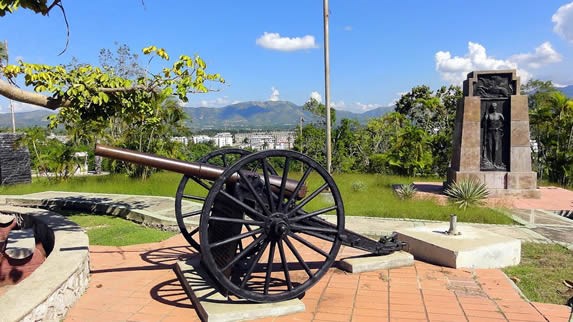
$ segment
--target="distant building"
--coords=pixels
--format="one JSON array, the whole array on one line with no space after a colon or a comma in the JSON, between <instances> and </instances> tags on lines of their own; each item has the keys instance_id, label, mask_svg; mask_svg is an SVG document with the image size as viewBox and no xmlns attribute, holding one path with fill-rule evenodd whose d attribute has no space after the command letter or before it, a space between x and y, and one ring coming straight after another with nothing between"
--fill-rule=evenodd
<instances>
[{"instance_id":1,"label":"distant building","mask_svg":"<svg viewBox=\"0 0 573 322\"><path fill-rule=\"evenodd\" d=\"M213 138L209 136L205 135L197 135L199 136L194 136L193 135L192 140L194 144L203 143L207 143L213 140Z\"/></svg>"},{"instance_id":2,"label":"distant building","mask_svg":"<svg viewBox=\"0 0 573 322\"><path fill-rule=\"evenodd\" d=\"M213 140L216 146L220 148L220 147L231 146L233 145L233 137L231 133L227 132L223 132L221 133L217 133L213 138Z\"/></svg>"},{"instance_id":3,"label":"distant building","mask_svg":"<svg viewBox=\"0 0 573 322\"><path fill-rule=\"evenodd\" d=\"M171 141L174 142L179 142L183 144L184 145L188 145L189 141L190 140L186 137L171 137Z\"/></svg>"}]
</instances>

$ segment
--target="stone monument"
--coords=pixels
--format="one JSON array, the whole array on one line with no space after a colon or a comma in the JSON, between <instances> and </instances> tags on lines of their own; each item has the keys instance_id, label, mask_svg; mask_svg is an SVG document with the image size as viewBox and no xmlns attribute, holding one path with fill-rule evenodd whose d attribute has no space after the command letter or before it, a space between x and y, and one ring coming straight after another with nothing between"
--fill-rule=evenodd
<instances>
[{"instance_id":1,"label":"stone monument","mask_svg":"<svg viewBox=\"0 0 573 322\"><path fill-rule=\"evenodd\" d=\"M451 163L447 175L447 184L457 181L474 179L484 183L490 191L490 196L502 196L506 195L528 197L539 197L539 192L537 188L536 173L531 170L531 155L528 108L528 99L526 95L520 95L520 82L515 70L498 70L494 71L475 71L468 74L467 78L463 83L463 97L458 105L453 136L453 150Z\"/></svg>"},{"instance_id":2,"label":"stone monument","mask_svg":"<svg viewBox=\"0 0 573 322\"><path fill-rule=\"evenodd\" d=\"M18 147L17 140L21 138L24 134L0 133L0 185L20 183L31 183L31 167L29 151L27 147Z\"/></svg>"}]
</instances>

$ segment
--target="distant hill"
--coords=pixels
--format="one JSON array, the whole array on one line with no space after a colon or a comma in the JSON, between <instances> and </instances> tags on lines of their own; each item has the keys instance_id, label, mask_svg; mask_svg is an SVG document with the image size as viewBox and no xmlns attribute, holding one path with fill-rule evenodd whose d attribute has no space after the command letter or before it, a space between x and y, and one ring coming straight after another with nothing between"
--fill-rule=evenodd
<instances>
[{"instance_id":1,"label":"distant hill","mask_svg":"<svg viewBox=\"0 0 573 322\"><path fill-rule=\"evenodd\" d=\"M271 129L292 128L298 125L302 116L305 123L318 121L316 117L296 104L286 101L251 101L249 102L243 102L220 108L192 107L185 107L185 111L191 116L192 122L190 126L194 129ZM337 122L344 118L354 119L362 123L366 123L368 119L381 116L394 109L391 107L382 107L360 114L341 110L337 110Z\"/></svg>"},{"instance_id":2,"label":"distant hill","mask_svg":"<svg viewBox=\"0 0 573 322\"><path fill-rule=\"evenodd\" d=\"M17 128L23 128L37 126L46 127L49 123L47 119L48 116L56 112L52 111L47 109L45 110L41 110L26 112L15 113L15 122ZM12 126L11 113L2 113L0 116L0 128L11 128Z\"/></svg>"},{"instance_id":3,"label":"distant hill","mask_svg":"<svg viewBox=\"0 0 573 322\"><path fill-rule=\"evenodd\" d=\"M570 98L573 98L573 85L568 85L568 86L560 88L557 89L562 92Z\"/></svg>"},{"instance_id":4,"label":"distant hill","mask_svg":"<svg viewBox=\"0 0 573 322\"><path fill-rule=\"evenodd\" d=\"M195 107L184 107L184 111L191 117L190 127L194 130L217 129L241 129L245 130L266 129L291 129L298 125L302 116L306 124L318 121L317 117L306 111L302 107L287 101L251 101L234 104L219 108ZM39 110L39 111L16 113L16 127L48 126L47 116L55 112L48 110ZM381 107L360 114L342 110L337 110L337 122L344 118L354 119L364 124L371 118L381 116L393 110L393 107ZM10 113L0 114L0 128L11 128L11 123Z\"/></svg>"}]
</instances>

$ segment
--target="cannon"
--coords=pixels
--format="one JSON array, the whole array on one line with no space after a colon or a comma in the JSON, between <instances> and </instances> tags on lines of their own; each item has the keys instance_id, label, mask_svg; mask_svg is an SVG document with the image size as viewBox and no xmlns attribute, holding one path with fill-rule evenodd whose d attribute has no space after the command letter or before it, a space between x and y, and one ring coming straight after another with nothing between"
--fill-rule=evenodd
<instances>
[{"instance_id":1,"label":"cannon","mask_svg":"<svg viewBox=\"0 0 573 322\"><path fill-rule=\"evenodd\" d=\"M339 189L330 175L320 164L303 154L288 150L269 150L253 153L239 149L222 149L206 155L196 162L189 162L98 144L94 150L97 155L183 174L175 196L175 215L180 231L191 246L201 254L201 262L222 292L227 295L258 302L272 302L286 300L298 297L320 280L333 264L342 245L364 250L374 255L385 255L401 249L405 246L393 236L386 236L377 241L346 229L343 204ZM185 207L184 199L202 204L201 209ZM189 219L198 216L199 224L194 229L190 229Z\"/></svg>"}]
</instances>

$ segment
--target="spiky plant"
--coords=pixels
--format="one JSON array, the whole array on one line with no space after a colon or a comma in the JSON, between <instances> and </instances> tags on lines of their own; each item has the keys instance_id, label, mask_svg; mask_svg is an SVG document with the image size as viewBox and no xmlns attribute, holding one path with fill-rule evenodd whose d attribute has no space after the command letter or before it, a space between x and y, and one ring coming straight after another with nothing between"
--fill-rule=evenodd
<instances>
[{"instance_id":1,"label":"spiky plant","mask_svg":"<svg viewBox=\"0 0 573 322\"><path fill-rule=\"evenodd\" d=\"M417 191L414 184L410 183L411 184L402 184L396 189L396 193L398 197L402 200L409 199L413 198Z\"/></svg>"},{"instance_id":2,"label":"spiky plant","mask_svg":"<svg viewBox=\"0 0 573 322\"><path fill-rule=\"evenodd\" d=\"M473 179L468 180L462 180L458 182L453 182L449 187L444 190L444 194L445 194L456 204L461 208L465 210L469 206L478 205L482 204L488 196L489 192L486 185L480 181Z\"/></svg>"}]
</instances>

